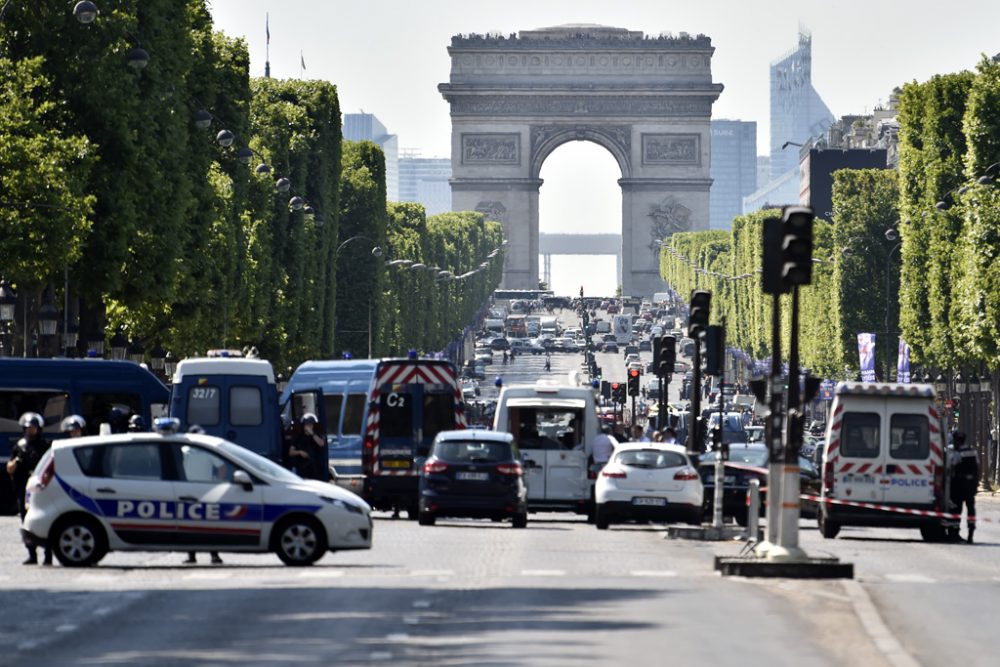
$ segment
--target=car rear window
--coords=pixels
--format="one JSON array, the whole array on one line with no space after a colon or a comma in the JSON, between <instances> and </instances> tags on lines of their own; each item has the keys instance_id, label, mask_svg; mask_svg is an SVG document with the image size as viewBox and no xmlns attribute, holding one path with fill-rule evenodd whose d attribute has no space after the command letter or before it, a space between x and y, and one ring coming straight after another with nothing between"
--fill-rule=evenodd
<instances>
[{"instance_id":1,"label":"car rear window","mask_svg":"<svg viewBox=\"0 0 1000 667\"><path fill-rule=\"evenodd\" d=\"M505 442L465 440L459 441L450 440L435 443L432 454L442 460L454 462L495 462L508 461L513 458L512 446Z\"/></svg>"},{"instance_id":2,"label":"car rear window","mask_svg":"<svg viewBox=\"0 0 1000 667\"><path fill-rule=\"evenodd\" d=\"M670 468L686 466L688 462L685 456L677 452L653 450L631 450L620 452L614 460L619 464L630 467L650 469Z\"/></svg>"},{"instance_id":3,"label":"car rear window","mask_svg":"<svg viewBox=\"0 0 1000 667\"><path fill-rule=\"evenodd\" d=\"M84 475L89 477L100 476L101 466L100 448L96 446L76 447L73 452L79 466Z\"/></svg>"},{"instance_id":4,"label":"car rear window","mask_svg":"<svg viewBox=\"0 0 1000 667\"><path fill-rule=\"evenodd\" d=\"M842 441L840 447L841 455L845 457L860 458L875 458L879 455L880 445L880 416L876 413L845 412L842 423Z\"/></svg>"},{"instance_id":5,"label":"car rear window","mask_svg":"<svg viewBox=\"0 0 1000 667\"><path fill-rule=\"evenodd\" d=\"M890 421L890 455L896 459L926 459L929 455L929 445L928 420L926 415L914 414L894 414Z\"/></svg>"}]
</instances>

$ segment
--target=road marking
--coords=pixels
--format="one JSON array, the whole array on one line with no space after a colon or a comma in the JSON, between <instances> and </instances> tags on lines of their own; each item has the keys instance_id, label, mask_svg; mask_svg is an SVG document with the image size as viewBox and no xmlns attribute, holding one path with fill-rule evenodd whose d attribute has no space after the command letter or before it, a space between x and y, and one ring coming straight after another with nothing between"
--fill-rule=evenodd
<instances>
[{"instance_id":1,"label":"road marking","mask_svg":"<svg viewBox=\"0 0 1000 667\"><path fill-rule=\"evenodd\" d=\"M108 615L112 611L112 607L104 606L106 607L100 607L92 613L96 616L101 617Z\"/></svg>"},{"instance_id":2,"label":"road marking","mask_svg":"<svg viewBox=\"0 0 1000 667\"><path fill-rule=\"evenodd\" d=\"M893 667L919 667L919 663L906 651L884 623L868 594L860 583L854 580L843 580L842 584L850 600L856 615L877 648Z\"/></svg>"},{"instance_id":3,"label":"road marking","mask_svg":"<svg viewBox=\"0 0 1000 667\"><path fill-rule=\"evenodd\" d=\"M35 648L39 645L39 641L30 640L21 643L17 645L18 650L22 651L26 651L31 650Z\"/></svg>"},{"instance_id":4,"label":"road marking","mask_svg":"<svg viewBox=\"0 0 1000 667\"><path fill-rule=\"evenodd\" d=\"M648 570L638 570L631 572L631 575L637 577L674 577L678 575L675 571L665 570L660 571Z\"/></svg>"},{"instance_id":5,"label":"road marking","mask_svg":"<svg viewBox=\"0 0 1000 667\"><path fill-rule=\"evenodd\" d=\"M885 575L885 579L894 583L918 583L931 584L936 583L936 579L920 574L915 574L901 573L899 574L889 574Z\"/></svg>"},{"instance_id":6,"label":"road marking","mask_svg":"<svg viewBox=\"0 0 1000 667\"><path fill-rule=\"evenodd\" d=\"M419 609L426 609L431 607L432 603L428 600L415 600L412 604L413 607Z\"/></svg>"},{"instance_id":7,"label":"road marking","mask_svg":"<svg viewBox=\"0 0 1000 667\"><path fill-rule=\"evenodd\" d=\"M370 660L387 661L392 659L393 655L391 652L385 651L379 651L370 653Z\"/></svg>"},{"instance_id":8,"label":"road marking","mask_svg":"<svg viewBox=\"0 0 1000 667\"><path fill-rule=\"evenodd\" d=\"M430 569L428 570L414 570L410 572L410 576L419 577L451 576L454 574L454 571L449 569L444 569L434 570Z\"/></svg>"},{"instance_id":9,"label":"road marking","mask_svg":"<svg viewBox=\"0 0 1000 667\"><path fill-rule=\"evenodd\" d=\"M55 628L55 631L61 633L67 633L72 632L76 630L78 626L74 624L63 624Z\"/></svg>"},{"instance_id":10,"label":"road marking","mask_svg":"<svg viewBox=\"0 0 1000 667\"><path fill-rule=\"evenodd\" d=\"M314 570L310 571L305 571L298 574L299 578L335 578L344 576L345 572L344 570Z\"/></svg>"},{"instance_id":11,"label":"road marking","mask_svg":"<svg viewBox=\"0 0 1000 667\"><path fill-rule=\"evenodd\" d=\"M410 639L410 635L406 633L394 633L386 636L386 640L392 642L405 642Z\"/></svg>"},{"instance_id":12,"label":"road marking","mask_svg":"<svg viewBox=\"0 0 1000 667\"><path fill-rule=\"evenodd\" d=\"M540 576L544 577L548 576L555 577L563 576L567 573L563 570L521 570L521 576Z\"/></svg>"},{"instance_id":13,"label":"road marking","mask_svg":"<svg viewBox=\"0 0 1000 667\"><path fill-rule=\"evenodd\" d=\"M208 581L225 579L226 575L219 574L214 572L193 572L182 577L186 580L197 580Z\"/></svg>"},{"instance_id":14,"label":"road marking","mask_svg":"<svg viewBox=\"0 0 1000 667\"><path fill-rule=\"evenodd\" d=\"M402 618L403 623L407 625L418 625L421 621L421 617L416 615L404 615Z\"/></svg>"}]
</instances>

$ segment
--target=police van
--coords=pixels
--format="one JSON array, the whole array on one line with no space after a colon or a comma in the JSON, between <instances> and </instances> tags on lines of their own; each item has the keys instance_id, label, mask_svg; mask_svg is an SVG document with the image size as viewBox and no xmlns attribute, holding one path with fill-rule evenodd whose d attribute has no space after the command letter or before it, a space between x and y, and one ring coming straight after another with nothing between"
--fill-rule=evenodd
<instances>
[{"instance_id":1,"label":"police van","mask_svg":"<svg viewBox=\"0 0 1000 667\"><path fill-rule=\"evenodd\" d=\"M510 432L521 450L530 511L561 510L592 515L594 482L597 472L592 466L592 443L599 431L594 389L571 382L565 385L541 383L530 385L502 386L493 423L494 430Z\"/></svg>"},{"instance_id":2,"label":"police van","mask_svg":"<svg viewBox=\"0 0 1000 667\"><path fill-rule=\"evenodd\" d=\"M825 538L835 538L843 526L904 527L919 528L924 539L932 541L944 538L947 521L919 512L947 512L945 441L942 422L936 405L933 385L918 384L841 382L835 388L823 459L821 500L818 517L820 531ZM911 510L915 513L892 511L900 509Z\"/></svg>"},{"instance_id":3,"label":"police van","mask_svg":"<svg viewBox=\"0 0 1000 667\"><path fill-rule=\"evenodd\" d=\"M296 423L306 411L316 414L326 435L332 478L338 485L358 492L376 509L389 510L406 509L410 518L417 519L418 486L420 471L436 435L442 431L466 428L465 406L454 366L446 360L412 358L314 361L305 362L295 370L281 398L286 423Z\"/></svg>"}]
</instances>

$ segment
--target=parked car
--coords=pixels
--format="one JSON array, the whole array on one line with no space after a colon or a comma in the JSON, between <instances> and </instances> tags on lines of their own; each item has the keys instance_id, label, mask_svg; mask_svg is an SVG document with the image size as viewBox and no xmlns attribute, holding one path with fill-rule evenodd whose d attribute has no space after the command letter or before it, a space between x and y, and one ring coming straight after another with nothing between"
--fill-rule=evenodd
<instances>
[{"instance_id":1,"label":"parked car","mask_svg":"<svg viewBox=\"0 0 1000 667\"><path fill-rule=\"evenodd\" d=\"M703 486L698 474L692 466L683 446L628 442L617 445L612 457L599 475L595 491L595 525L600 530L607 529L611 523L646 520L700 524L702 517Z\"/></svg>"},{"instance_id":2,"label":"parked car","mask_svg":"<svg viewBox=\"0 0 1000 667\"><path fill-rule=\"evenodd\" d=\"M617 342L613 341L604 342L603 351L609 353L619 353L619 348Z\"/></svg>"},{"instance_id":3,"label":"parked car","mask_svg":"<svg viewBox=\"0 0 1000 667\"><path fill-rule=\"evenodd\" d=\"M496 337L490 340L490 345L491 349L495 351L510 350L510 344L506 337Z\"/></svg>"},{"instance_id":4,"label":"parked car","mask_svg":"<svg viewBox=\"0 0 1000 667\"><path fill-rule=\"evenodd\" d=\"M650 340L644 339L639 342L638 346L639 352L652 352L652 344Z\"/></svg>"},{"instance_id":5,"label":"parked car","mask_svg":"<svg viewBox=\"0 0 1000 667\"><path fill-rule=\"evenodd\" d=\"M424 463L420 477L419 525L432 527L438 517L467 517L471 518L510 519L514 528L524 528L527 524L527 491L519 451L510 433L480 430L441 431L436 437L428 459Z\"/></svg>"}]
</instances>

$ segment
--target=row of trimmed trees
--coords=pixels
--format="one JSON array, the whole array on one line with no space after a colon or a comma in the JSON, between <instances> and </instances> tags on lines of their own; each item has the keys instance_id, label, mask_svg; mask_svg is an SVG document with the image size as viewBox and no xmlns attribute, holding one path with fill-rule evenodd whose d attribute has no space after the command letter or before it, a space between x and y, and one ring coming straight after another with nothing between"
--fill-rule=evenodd
<instances>
[{"instance_id":1,"label":"row of trimmed trees","mask_svg":"<svg viewBox=\"0 0 1000 667\"><path fill-rule=\"evenodd\" d=\"M79 320L81 336L110 336L118 329L148 349L158 342L181 357L210 348L252 346L284 368L305 359L368 353L369 331L373 354L404 353L410 347L433 352L447 345L476 312L500 279L502 254L478 267L501 242L501 228L474 213L452 214L426 220L419 206L407 207L407 217L385 204L385 157L375 144L343 142L337 87L327 82L250 78L247 44L214 31L205 0L123 2L104 9L96 22L82 27L62 0L42 0L5 6L0 45L0 274L19 295L17 327L32 330L43 300L63 305L64 276L68 276L71 321ZM460 275L478 268L475 275L458 282L392 271L385 260L408 258ZM125 66L125 55L138 39L151 56L148 66L138 71ZM404 289L424 308L405 317L398 312ZM228 147L216 139L224 129L234 138ZM279 178L291 181L288 190L278 189ZM290 205L294 196L306 205L297 210ZM385 251L380 258L370 254L376 244ZM12 336L18 354L24 337Z\"/></svg>"},{"instance_id":2,"label":"row of trimmed trees","mask_svg":"<svg viewBox=\"0 0 1000 667\"><path fill-rule=\"evenodd\" d=\"M905 84L900 99L900 170L841 170L834 174L832 221L815 221L813 283L801 290L801 364L826 377L855 377L858 369L857 333L875 331L879 378L894 379L898 334L911 346L911 361L926 368L952 369L981 363L992 370L1000 366L1000 219L1000 63L984 58L975 71L937 76L926 82ZM760 290L761 224L765 217L781 213L773 209L735 218L731 230L674 234L662 250L661 275L684 297L695 287L713 290L713 316L728 319L728 342L760 359L770 354L771 299ZM789 308L783 308L786 357Z\"/></svg>"}]
</instances>

